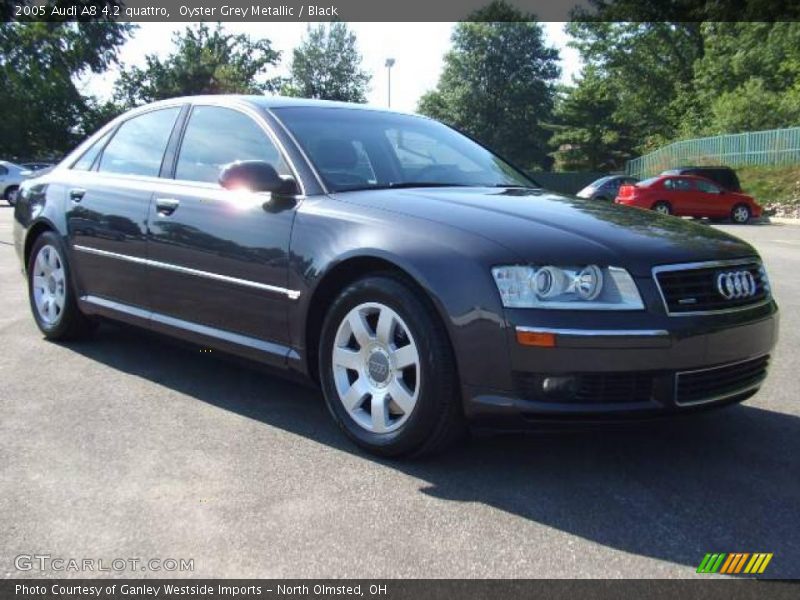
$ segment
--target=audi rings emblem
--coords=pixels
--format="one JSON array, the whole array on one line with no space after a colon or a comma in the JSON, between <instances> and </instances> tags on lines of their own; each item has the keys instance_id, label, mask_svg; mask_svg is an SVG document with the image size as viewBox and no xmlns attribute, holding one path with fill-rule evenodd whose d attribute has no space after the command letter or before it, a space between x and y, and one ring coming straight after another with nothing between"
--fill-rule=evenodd
<instances>
[{"instance_id":1,"label":"audi rings emblem","mask_svg":"<svg viewBox=\"0 0 800 600\"><path fill-rule=\"evenodd\" d=\"M721 296L727 300L742 299L751 297L755 295L757 291L757 284L755 279L751 272L747 271L737 271L733 272L725 272L717 274L717 289Z\"/></svg>"}]
</instances>

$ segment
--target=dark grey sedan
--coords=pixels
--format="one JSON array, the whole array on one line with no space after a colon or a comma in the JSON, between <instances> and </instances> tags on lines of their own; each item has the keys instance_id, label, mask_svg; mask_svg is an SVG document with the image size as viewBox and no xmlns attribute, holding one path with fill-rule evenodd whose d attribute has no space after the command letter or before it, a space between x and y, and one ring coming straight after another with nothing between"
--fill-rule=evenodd
<instances>
[{"instance_id":1,"label":"dark grey sedan","mask_svg":"<svg viewBox=\"0 0 800 600\"><path fill-rule=\"evenodd\" d=\"M517 427L544 420L596 420L678 414L743 401L762 385L777 332L777 310L760 257L750 245L716 230L644 211L550 194L486 148L434 120L351 105L275 98L214 96L173 99L135 109L102 128L49 173L23 185L15 212L15 244L27 277L32 313L46 339L63 339L87 334L98 317L126 322L293 371L318 382L334 419L356 444L382 455L420 454L438 450L459 437L469 423Z\"/></svg>"}]
</instances>

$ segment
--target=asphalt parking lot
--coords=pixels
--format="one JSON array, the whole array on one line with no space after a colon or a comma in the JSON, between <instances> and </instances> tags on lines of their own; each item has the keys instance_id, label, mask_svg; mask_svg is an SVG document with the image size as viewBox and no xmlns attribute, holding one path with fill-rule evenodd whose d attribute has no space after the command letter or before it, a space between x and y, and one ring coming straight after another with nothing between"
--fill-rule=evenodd
<instances>
[{"instance_id":1,"label":"asphalt parking lot","mask_svg":"<svg viewBox=\"0 0 800 600\"><path fill-rule=\"evenodd\" d=\"M11 240L12 208L0 205L0 574L4 576L88 576L93 573L17 571L13 561L19 554L46 554L69 559L194 558L194 572L121 572L133 576L258 577L693 577L705 552L773 552L766 577L800 577L800 247L800 225L720 226L754 243L765 259L782 313L782 331L769 379L760 393L743 405L691 419L645 425L477 439L435 459L418 462L379 461L355 450L334 427L317 392L264 372L146 334L104 325L92 341L60 345L44 341L33 323Z\"/></svg>"}]
</instances>

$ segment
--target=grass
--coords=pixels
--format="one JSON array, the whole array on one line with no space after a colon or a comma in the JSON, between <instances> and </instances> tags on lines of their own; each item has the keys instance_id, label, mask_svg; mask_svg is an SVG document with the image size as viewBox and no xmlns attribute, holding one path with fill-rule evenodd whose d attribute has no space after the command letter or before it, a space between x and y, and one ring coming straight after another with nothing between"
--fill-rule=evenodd
<instances>
[{"instance_id":1,"label":"grass","mask_svg":"<svg viewBox=\"0 0 800 600\"><path fill-rule=\"evenodd\" d=\"M776 166L770 167L764 166L740 167L736 168L743 190L754 196L761 205L771 205L776 204L800 206L800 164L791 166Z\"/></svg>"}]
</instances>

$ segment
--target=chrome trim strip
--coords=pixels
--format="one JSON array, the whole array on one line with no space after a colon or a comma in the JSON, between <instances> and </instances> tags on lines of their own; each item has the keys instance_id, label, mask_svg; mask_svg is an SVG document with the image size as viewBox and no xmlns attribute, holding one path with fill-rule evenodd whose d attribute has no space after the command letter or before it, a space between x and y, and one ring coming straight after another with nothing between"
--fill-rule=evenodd
<instances>
[{"instance_id":1,"label":"chrome trim strip","mask_svg":"<svg viewBox=\"0 0 800 600\"><path fill-rule=\"evenodd\" d=\"M149 259L122 254L80 245L73 245L73 249L83 252L157 268L168 270L184 274L202 277L231 284L244 286L279 294L285 295L292 300L296 300L302 295L300 291L285 288L248 280L236 278L220 274L199 270Z\"/></svg>"},{"instance_id":2,"label":"chrome trim strip","mask_svg":"<svg viewBox=\"0 0 800 600\"><path fill-rule=\"evenodd\" d=\"M718 394L703 399L686 402L678 402L678 388L680 376L716 370L767 358L766 368L769 364L769 355L763 355L759 357L746 359L713 367L684 371L676 372L674 378L674 400L676 405L681 406L691 406L720 401L760 388L767 376L767 372L756 381L732 391Z\"/></svg>"},{"instance_id":3,"label":"chrome trim strip","mask_svg":"<svg viewBox=\"0 0 800 600\"><path fill-rule=\"evenodd\" d=\"M669 337L670 333L666 330L607 330L579 329L545 328L535 327L517 326L516 330L521 332L536 333L552 333L550 334L578 337Z\"/></svg>"},{"instance_id":4,"label":"chrome trim strip","mask_svg":"<svg viewBox=\"0 0 800 600\"><path fill-rule=\"evenodd\" d=\"M733 313L756 308L772 302L772 295L769 289L765 298L758 302L752 304L724 309L683 312L671 312L668 305L659 281L656 276L658 273L731 266L750 264L756 264L763 270L763 261L757 257L748 259L738 259L685 263L657 266L652 268L651 273L666 313L669 317L677 317Z\"/></svg>"},{"instance_id":5,"label":"chrome trim strip","mask_svg":"<svg viewBox=\"0 0 800 600\"><path fill-rule=\"evenodd\" d=\"M172 317L115 301L90 295L80 297L81 301L113 311L130 315L144 320L148 320L175 328L193 332L207 337L221 340L241 346L251 348L271 354L293 358L300 357L295 351L288 347L228 331L219 329Z\"/></svg>"}]
</instances>

